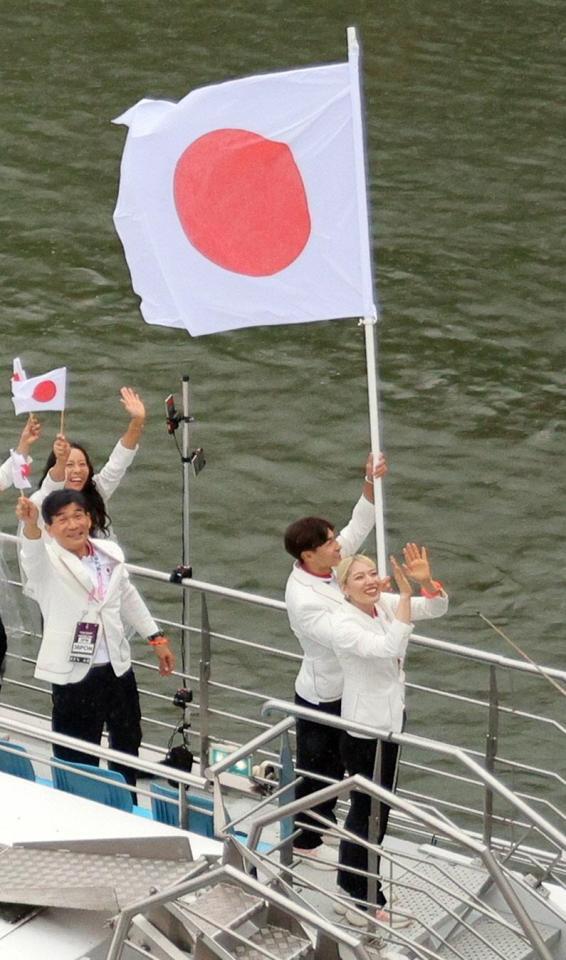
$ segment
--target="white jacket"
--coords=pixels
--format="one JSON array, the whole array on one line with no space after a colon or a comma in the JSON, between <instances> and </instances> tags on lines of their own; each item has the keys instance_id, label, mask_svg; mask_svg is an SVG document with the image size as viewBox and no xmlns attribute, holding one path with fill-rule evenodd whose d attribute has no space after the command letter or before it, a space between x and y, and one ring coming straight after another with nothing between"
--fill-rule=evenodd
<instances>
[{"instance_id":1,"label":"white jacket","mask_svg":"<svg viewBox=\"0 0 566 960\"><path fill-rule=\"evenodd\" d=\"M343 669L344 679L341 714L343 718L376 727L387 732L398 732L402 730L405 701L405 676L403 668L403 659L414 624L406 624L394 618L400 595L382 593L376 606L378 616L373 618L346 601L338 608L332 619L334 649ZM439 596L431 599L411 597L411 616L413 620L435 618L443 615L448 607L448 597L444 592ZM352 736L362 736L351 731Z\"/></svg>"},{"instance_id":2,"label":"white jacket","mask_svg":"<svg viewBox=\"0 0 566 960\"><path fill-rule=\"evenodd\" d=\"M45 535L34 541L23 536L21 546L21 560L33 596L39 603L44 620L44 630L35 672L36 678L57 684L75 683L83 679L89 669L89 664L70 662L69 655L78 622L85 620L102 624L111 664L117 676L124 674L131 666L130 646L125 636L122 620L133 627L141 637L147 637L158 631L158 627L135 587L131 584L121 548L113 541L96 539L90 542L114 563L105 597L102 601L88 600L93 588L91 578L78 557L63 548L52 538Z\"/></svg>"},{"instance_id":3,"label":"white jacket","mask_svg":"<svg viewBox=\"0 0 566 960\"><path fill-rule=\"evenodd\" d=\"M334 576L328 581L310 574L296 562L287 581L285 599L290 626L305 653L295 686L296 692L309 703L318 704L339 699L342 695L343 681L342 670L332 646L333 634L331 616L342 602L342 593ZM356 553L374 526L375 516L374 505L362 496L355 506L349 524L340 532L338 538L343 558Z\"/></svg>"},{"instance_id":4,"label":"white jacket","mask_svg":"<svg viewBox=\"0 0 566 960\"><path fill-rule=\"evenodd\" d=\"M117 488L135 457L138 447L131 449L124 447L120 439L113 449L107 461L99 473L94 475L93 479L102 498L106 501L110 498ZM44 524L41 514L41 506L43 502L50 493L64 488L64 481L52 481L48 471L40 487L30 498L38 508L40 512L38 523L41 528Z\"/></svg>"}]
</instances>

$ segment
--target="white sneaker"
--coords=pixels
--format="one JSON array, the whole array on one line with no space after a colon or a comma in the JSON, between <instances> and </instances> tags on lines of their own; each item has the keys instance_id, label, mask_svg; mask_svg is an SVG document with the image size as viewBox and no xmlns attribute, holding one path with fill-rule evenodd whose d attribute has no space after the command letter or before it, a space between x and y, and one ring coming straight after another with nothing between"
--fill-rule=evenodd
<instances>
[{"instance_id":1,"label":"white sneaker","mask_svg":"<svg viewBox=\"0 0 566 960\"><path fill-rule=\"evenodd\" d=\"M396 911L390 911L385 907L377 910L375 914L375 919L381 923L397 929L409 926L413 922L414 918L411 916L406 916Z\"/></svg>"},{"instance_id":2,"label":"white sneaker","mask_svg":"<svg viewBox=\"0 0 566 960\"><path fill-rule=\"evenodd\" d=\"M334 847L338 847L340 843L340 838L335 832L328 831L323 834L323 843L328 846Z\"/></svg>"},{"instance_id":3,"label":"white sneaker","mask_svg":"<svg viewBox=\"0 0 566 960\"><path fill-rule=\"evenodd\" d=\"M312 849L293 847L293 853L294 857L307 863L314 868L322 870L337 870L337 851L331 848L321 845Z\"/></svg>"},{"instance_id":4,"label":"white sneaker","mask_svg":"<svg viewBox=\"0 0 566 960\"><path fill-rule=\"evenodd\" d=\"M363 928L367 926L368 922L368 912L357 909L350 908L345 910L344 917L346 922L352 926Z\"/></svg>"},{"instance_id":5,"label":"white sneaker","mask_svg":"<svg viewBox=\"0 0 566 960\"><path fill-rule=\"evenodd\" d=\"M341 900L342 901L333 901L332 906L335 913L340 916L344 916L349 908L349 907L345 901Z\"/></svg>"}]
</instances>

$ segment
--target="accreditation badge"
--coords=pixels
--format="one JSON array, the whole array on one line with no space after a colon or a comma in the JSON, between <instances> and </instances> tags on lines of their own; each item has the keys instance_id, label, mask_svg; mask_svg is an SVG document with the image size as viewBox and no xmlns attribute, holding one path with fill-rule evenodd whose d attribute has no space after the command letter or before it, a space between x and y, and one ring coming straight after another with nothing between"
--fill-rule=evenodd
<instances>
[{"instance_id":1,"label":"accreditation badge","mask_svg":"<svg viewBox=\"0 0 566 960\"><path fill-rule=\"evenodd\" d=\"M77 623L69 658L70 662L87 664L91 663L95 648L99 628L99 624L85 621L81 621Z\"/></svg>"}]
</instances>

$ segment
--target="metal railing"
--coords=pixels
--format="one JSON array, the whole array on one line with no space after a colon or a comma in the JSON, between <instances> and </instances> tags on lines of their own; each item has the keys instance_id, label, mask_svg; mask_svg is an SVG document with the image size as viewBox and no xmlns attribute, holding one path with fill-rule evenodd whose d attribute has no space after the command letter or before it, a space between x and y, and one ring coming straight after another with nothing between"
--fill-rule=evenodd
<instances>
[{"instance_id":1,"label":"metal railing","mask_svg":"<svg viewBox=\"0 0 566 960\"><path fill-rule=\"evenodd\" d=\"M59 733L13 717L2 716L0 720L0 731L4 734L14 735L20 739L0 744L0 753L8 754L18 758L24 757L43 767L68 771L73 769L63 759L29 745L29 740L50 747L61 747L91 755L109 764L118 764L145 776L175 780L178 784L178 798L175 803L179 811L179 827L190 829L190 812L203 813L201 808L192 806L186 791L190 788L203 793L209 790L209 783L204 777L176 769L167 765ZM137 783L135 787L112 779L112 787L130 794L134 792L150 800L155 797L151 790ZM81 770L76 775L87 780L96 781L107 785L108 781L102 773ZM26 743L25 752L20 749L22 739Z\"/></svg>"},{"instance_id":2,"label":"metal railing","mask_svg":"<svg viewBox=\"0 0 566 960\"><path fill-rule=\"evenodd\" d=\"M474 839L454 826L436 818L424 810L362 776L356 775L345 780L341 783L324 788L309 796L289 803L277 811L268 811L253 820L248 842L250 850L255 850L260 840L263 829L283 817L292 817L330 799L348 794L352 790L358 790L400 811L437 834L445 836L451 841L480 859L531 946L540 960L553 960L539 932L491 850L484 843ZM338 832L341 836L365 847L368 851L383 856L385 851L383 847L354 835L339 827ZM387 925L368 915L368 924L387 929ZM396 939L404 939L397 930ZM495 919L494 912L489 912L491 919ZM326 820L327 827L333 825Z\"/></svg>"},{"instance_id":3,"label":"metal railing","mask_svg":"<svg viewBox=\"0 0 566 960\"><path fill-rule=\"evenodd\" d=\"M448 658L457 658L485 672L486 697L465 695L458 691L441 689L417 682L407 684L410 697L413 692L418 706L440 698L443 728L451 725L451 707L459 713L478 711L473 727L476 741L466 746L467 755L483 762L487 770L505 779L519 797L538 805L561 829L566 822L562 799L566 780L566 769L550 769L527 763L514 745L521 740L523 730L530 725L532 738L544 743L552 737L556 742L554 757L565 757L566 727L560 720L504 702L500 673L544 683L539 671L526 662L414 634L410 647L429 651L442 658L442 675L448 684L452 671L447 668ZM279 687L292 688L294 669L301 655L248 637L236 636L211 627L210 602L245 606L246 613L252 609L277 620L275 631L288 633L283 602L197 580L185 580L180 584L169 584L169 574L136 565L128 565L131 574L157 586L164 584L170 601L182 590L196 591L201 597L199 626L186 627L167 617L157 617L160 623L182 632L187 630L195 647L199 646L198 669L187 678L197 693L192 710L193 724L191 735L198 747L201 771L208 766L210 744L221 740L230 747L248 739L233 732L250 728L262 731L270 726L258 716L258 707L272 691L260 691L225 681L221 672L246 650L258 654L274 665L271 672ZM511 845L525 824L497 808L492 795L471 777L454 771L446 755L441 763L419 764L408 744L402 759L401 794L452 816L455 809L481 834L487 843ZM165 754L164 742L176 727L169 698L141 681L144 729L154 731ZM5 700L18 704L28 692L36 699L50 694L46 687L28 679L35 657L9 652L9 667L4 683ZM151 664L135 660L136 668L149 678L158 671ZM566 671L545 668L546 675L565 683ZM257 747L259 757L275 757L267 742ZM0 533L0 540L15 545L17 538ZM515 725L510 735L500 729L503 722ZM537 796L523 784L537 783ZM12 675L12 666L21 672L22 679ZM177 671L174 677L181 683L185 678ZM261 628L263 637L273 631ZM215 613L217 622L222 619L222 612ZM418 681L418 669L412 671Z\"/></svg>"},{"instance_id":4,"label":"metal railing","mask_svg":"<svg viewBox=\"0 0 566 960\"><path fill-rule=\"evenodd\" d=\"M329 786L298 801L284 801L283 796L295 783L288 747L288 736L297 716L371 736L383 736L383 732L365 725L348 723L330 715L322 715L282 701L270 701L264 705L264 714L291 714L206 770L206 777L198 777L139 758L47 730L41 730L31 723L7 718L1 722L4 728L24 739L33 738L45 743L87 751L106 761L132 766L150 775L172 776L185 786L204 789L208 780L213 780L215 799L215 817L224 809L220 779L233 763L279 737L282 741L281 770L287 780L278 793L253 806L249 850L235 840L231 841L245 862L254 867L260 859L264 867L268 862L257 850L264 829L274 823L290 823L295 816L333 796L343 796L353 789L358 789L389 805L436 836L444 836L459 848L480 858L519 926L519 931L493 910L462 889L458 908L447 908L448 916L486 946L486 941L467 918L469 912L486 917L506 930L524 937L540 960L551 960L551 955L515 890L516 878L498 861L485 842L466 833L453 824L359 776ZM270 859L279 848L282 869L288 884L279 893L227 866L198 875L182 884L144 899L120 913L108 955L109 960L120 957L125 945L136 947L127 939L132 918L224 878L236 882L245 890L256 893L269 903L278 905L296 919L352 949L354 956L365 959L367 955L359 935L354 937L339 924L333 924L301 896L293 893L293 886L314 887L290 869L291 860L282 855L291 847L292 831L282 831L282 842L270 851ZM435 751L453 756L491 790L507 800L558 848L558 854L566 864L566 837L557 831L465 753L447 745L401 733L388 738L404 746L415 745L427 751ZM405 937L401 931L393 931L375 917L368 915L369 935L387 932L399 944L410 945L414 955L426 960L439 956L436 952ZM375 844L375 834L365 841L340 826L334 827L340 836L365 846L369 853L393 860L391 853ZM443 892L454 898L454 887L429 881L428 895L434 903ZM415 889L410 876L419 877L418 860L415 856L415 870L407 869L396 885L409 892ZM228 933L244 945L248 940L227 926L210 921L216 932ZM28 757L46 763L46 754L29 752ZM335 903L341 898L327 891L318 891ZM439 934L418 921L432 937L438 939ZM322 826L328 828L334 826L315 813ZM204 932L212 951L219 946ZM493 957L506 958L491 944ZM191 906L183 903L183 910L191 916ZM273 809L275 799L279 801L279 808ZM4 749L16 753L8 744ZM230 825L224 823L222 833Z\"/></svg>"}]
</instances>

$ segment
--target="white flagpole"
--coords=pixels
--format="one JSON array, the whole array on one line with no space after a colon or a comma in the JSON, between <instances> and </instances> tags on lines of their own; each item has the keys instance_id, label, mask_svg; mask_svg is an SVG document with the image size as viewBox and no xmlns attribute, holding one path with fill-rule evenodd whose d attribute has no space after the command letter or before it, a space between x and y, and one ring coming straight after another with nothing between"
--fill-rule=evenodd
<instances>
[{"instance_id":1,"label":"white flagpole","mask_svg":"<svg viewBox=\"0 0 566 960\"><path fill-rule=\"evenodd\" d=\"M364 326L365 338L371 451L376 458L380 451L380 439L378 405L375 329L377 321L377 311L373 301L373 285L367 197L366 166L359 69L360 50L355 27L349 27L347 32L353 124L353 137L356 162L356 183L360 232L361 267L365 306L364 317L359 322ZM386 553L382 485L382 480L374 480L374 501L377 562L379 575L384 578L386 574Z\"/></svg>"},{"instance_id":2,"label":"white flagpole","mask_svg":"<svg viewBox=\"0 0 566 960\"><path fill-rule=\"evenodd\" d=\"M370 433L371 451L377 456L381 448L380 441L377 381L375 335L376 318L371 317L362 319L359 323L364 326L366 353ZM385 577L387 572L384 515L382 479L373 479L377 564L380 577Z\"/></svg>"}]
</instances>

